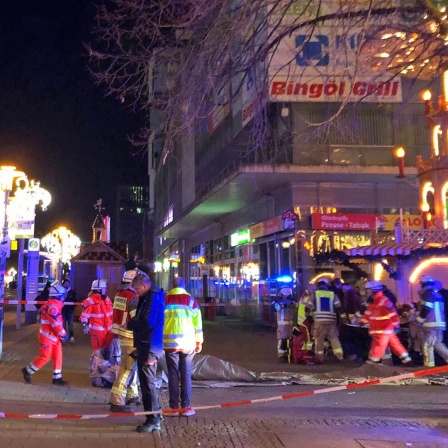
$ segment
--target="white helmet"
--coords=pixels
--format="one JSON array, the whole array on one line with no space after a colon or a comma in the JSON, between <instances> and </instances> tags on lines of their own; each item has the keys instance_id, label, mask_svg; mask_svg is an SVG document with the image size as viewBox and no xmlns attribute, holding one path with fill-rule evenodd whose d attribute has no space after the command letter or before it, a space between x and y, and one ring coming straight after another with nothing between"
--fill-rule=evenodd
<instances>
[{"instance_id":1,"label":"white helmet","mask_svg":"<svg viewBox=\"0 0 448 448\"><path fill-rule=\"evenodd\" d=\"M426 275L427 276L422 276L420 280L421 285L425 285L434 284L435 282L434 278Z\"/></svg>"},{"instance_id":2,"label":"white helmet","mask_svg":"<svg viewBox=\"0 0 448 448\"><path fill-rule=\"evenodd\" d=\"M383 289L383 287L381 283L375 280L371 280L367 282L366 281L365 288L367 289L371 289L374 291L379 291Z\"/></svg>"},{"instance_id":3,"label":"white helmet","mask_svg":"<svg viewBox=\"0 0 448 448\"><path fill-rule=\"evenodd\" d=\"M52 284L54 285L51 285L48 291L49 291L49 297L59 298L59 299L64 296L66 292L65 288L61 285L57 284Z\"/></svg>"},{"instance_id":4,"label":"white helmet","mask_svg":"<svg viewBox=\"0 0 448 448\"><path fill-rule=\"evenodd\" d=\"M137 270L133 269L135 270L128 270L124 273L122 281L124 283L131 283L137 273Z\"/></svg>"},{"instance_id":5,"label":"white helmet","mask_svg":"<svg viewBox=\"0 0 448 448\"><path fill-rule=\"evenodd\" d=\"M105 279L99 278L101 279L94 280L92 283L91 290L101 291L104 295L104 293L107 287L107 282Z\"/></svg>"}]
</instances>

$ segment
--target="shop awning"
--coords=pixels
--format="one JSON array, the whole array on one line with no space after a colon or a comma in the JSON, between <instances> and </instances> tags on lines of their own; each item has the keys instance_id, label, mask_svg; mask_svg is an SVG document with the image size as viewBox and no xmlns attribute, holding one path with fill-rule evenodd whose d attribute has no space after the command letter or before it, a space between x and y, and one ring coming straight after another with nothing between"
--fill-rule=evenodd
<instances>
[{"instance_id":1,"label":"shop awning","mask_svg":"<svg viewBox=\"0 0 448 448\"><path fill-rule=\"evenodd\" d=\"M359 247L348 249L345 250L345 253L350 256L389 256L404 255L408 255L414 250L420 249L425 247L424 244L408 243L395 243L390 242L381 244Z\"/></svg>"}]
</instances>

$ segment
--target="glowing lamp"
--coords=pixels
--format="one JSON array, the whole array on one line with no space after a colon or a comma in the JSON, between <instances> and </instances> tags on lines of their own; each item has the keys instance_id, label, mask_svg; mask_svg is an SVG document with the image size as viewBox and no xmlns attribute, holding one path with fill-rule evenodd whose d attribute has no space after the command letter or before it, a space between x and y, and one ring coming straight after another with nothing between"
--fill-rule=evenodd
<instances>
[{"instance_id":1,"label":"glowing lamp","mask_svg":"<svg viewBox=\"0 0 448 448\"><path fill-rule=\"evenodd\" d=\"M404 161L405 151L403 147L399 147L395 149L395 156L397 157L399 165L399 175L396 177L400 178L404 178L405 177L404 170Z\"/></svg>"},{"instance_id":2,"label":"glowing lamp","mask_svg":"<svg viewBox=\"0 0 448 448\"><path fill-rule=\"evenodd\" d=\"M424 101L430 101L432 97L431 92L429 90L425 90L422 95L423 102Z\"/></svg>"},{"instance_id":3,"label":"glowing lamp","mask_svg":"<svg viewBox=\"0 0 448 448\"><path fill-rule=\"evenodd\" d=\"M403 147L398 147L397 149L396 147L395 154L397 158L404 158L405 154L405 151Z\"/></svg>"},{"instance_id":4,"label":"glowing lamp","mask_svg":"<svg viewBox=\"0 0 448 448\"><path fill-rule=\"evenodd\" d=\"M428 213L430 209L429 203L426 202L421 204L421 211L424 213Z\"/></svg>"}]
</instances>

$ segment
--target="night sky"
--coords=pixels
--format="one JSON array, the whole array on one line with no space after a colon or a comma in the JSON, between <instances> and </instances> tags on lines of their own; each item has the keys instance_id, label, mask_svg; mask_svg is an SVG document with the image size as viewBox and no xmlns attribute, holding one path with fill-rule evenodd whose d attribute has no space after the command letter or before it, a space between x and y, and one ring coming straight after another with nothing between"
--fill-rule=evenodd
<instances>
[{"instance_id":1,"label":"night sky","mask_svg":"<svg viewBox=\"0 0 448 448\"><path fill-rule=\"evenodd\" d=\"M93 205L100 196L106 209L103 213L111 216L113 229L115 216L116 186L120 183L147 183L147 159L128 140L129 135L136 134L144 119L114 98L104 96L104 86L95 86L88 72L86 52L83 44L93 39L90 33L95 13L92 0L15 0L3 3L0 19L0 78L1 84L0 107L0 165L12 164L28 175L29 179L37 179L52 195L52 203L46 213L37 211L35 233L36 237L41 237L60 225L65 225L84 241L91 241L92 233L91 226L96 215Z\"/></svg>"}]
</instances>

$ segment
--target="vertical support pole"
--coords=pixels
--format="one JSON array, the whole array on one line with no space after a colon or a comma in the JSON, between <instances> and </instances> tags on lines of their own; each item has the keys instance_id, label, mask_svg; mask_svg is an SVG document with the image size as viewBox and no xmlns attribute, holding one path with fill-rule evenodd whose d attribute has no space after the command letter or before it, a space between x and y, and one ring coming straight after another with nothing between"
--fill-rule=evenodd
<instances>
[{"instance_id":1,"label":"vertical support pole","mask_svg":"<svg viewBox=\"0 0 448 448\"><path fill-rule=\"evenodd\" d=\"M23 266L24 252L24 248L25 238L19 238L19 242L18 265L18 273L17 296L17 300L22 300L23 294L22 295L23 287ZM22 305L18 303L16 313L16 329L21 329L21 311Z\"/></svg>"},{"instance_id":2,"label":"vertical support pole","mask_svg":"<svg viewBox=\"0 0 448 448\"><path fill-rule=\"evenodd\" d=\"M5 285L4 276L6 269L6 252L4 247L0 247L1 256L0 257L0 360L3 352L3 337L4 315L4 305ZM9 190L5 189L4 192L4 215L2 231L2 246L4 246L4 242L7 238L8 225L7 216L7 207L9 200Z\"/></svg>"}]
</instances>

